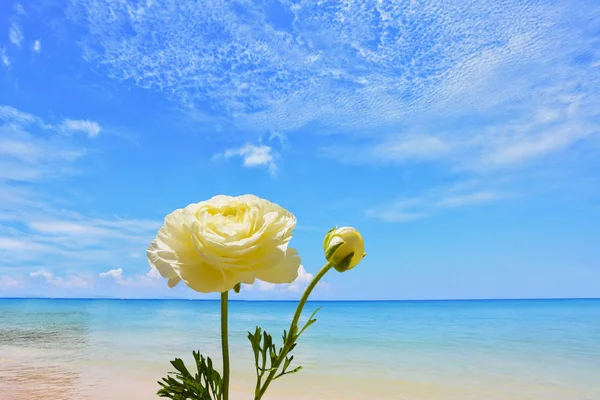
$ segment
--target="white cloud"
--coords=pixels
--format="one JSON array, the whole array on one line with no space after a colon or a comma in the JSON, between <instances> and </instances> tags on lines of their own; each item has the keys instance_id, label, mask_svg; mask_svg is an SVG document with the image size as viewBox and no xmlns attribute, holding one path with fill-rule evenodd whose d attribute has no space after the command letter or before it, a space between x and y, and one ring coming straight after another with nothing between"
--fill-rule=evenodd
<instances>
[{"instance_id":1,"label":"white cloud","mask_svg":"<svg viewBox=\"0 0 600 400\"><path fill-rule=\"evenodd\" d=\"M58 207L33 188L25 190L0 181L0 265L7 263L17 265L34 265L38 263L51 263L66 267L77 268L83 265L102 265L109 266L121 263L123 259L128 259L131 254L143 251L153 238L162 222L130 218L126 219L116 217L106 218L90 217L74 212L66 211L63 203ZM52 200L62 201L58 197Z\"/></svg>"},{"instance_id":2,"label":"white cloud","mask_svg":"<svg viewBox=\"0 0 600 400\"><path fill-rule=\"evenodd\" d=\"M497 193L489 192L481 191L483 192L477 192L460 195L444 197L439 200L437 204L438 207L447 208L454 208L472 205L485 203L493 201L500 197Z\"/></svg>"},{"instance_id":3,"label":"white cloud","mask_svg":"<svg viewBox=\"0 0 600 400\"><path fill-rule=\"evenodd\" d=\"M83 156L86 152L81 150L61 149L54 146L47 140L34 137L22 131L12 135L9 131L0 127L0 132L5 133L8 135L0 139L0 155L19 161L25 164L38 165L45 163L60 162L72 162Z\"/></svg>"},{"instance_id":4,"label":"white cloud","mask_svg":"<svg viewBox=\"0 0 600 400\"><path fill-rule=\"evenodd\" d=\"M287 144L287 138L285 134L281 132L273 131L271 131L268 138L270 140L277 140L282 147L285 147Z\"/></svg>"},{"instance_id":5,"label":"white cloud","mask_svg":"<svg viewBox=\"0 0 600 400\"><path fill-rule=\"evenodd\" d=\"M41 50L41 39L38 39L34 41L32 48L34 52L39 53Z\"/></svg>"},{"instance_id":6,"label":"white cloud","mask_svg":"<svg viewBox=\"0 0 600 400\"><path fill-rule=\"evenodd\" d=\"M473 182L467 182L462 184L458 184L448 187L438 188L432 189L419 196L401 198L393 202L386 204L367 210L367 215L374 218L387 222L406 222L431 217L440 212L445 210L470 206L487 204L505 198L509 197L505 192L492 191L484 185Z\"/></svg>"},{"instance_id":7,"label":"white cloud","mask_svg":"<svg viewBox=\"0 0 600 400\"><path fill-rule=\"evenodd\" d=\"M455 170L480 173L494 172L532 165L593 137L597 137L600 132L600 126L591 120L600 118L600 112L591 108L589 103L584 99L590 95L562 95L554 89L549 90L543 99L519 107L519 113L504 117L493 117L494 121L478 122L448 127L425 122L420 129L423 133L417 135L409 132L403 132L385 136L383 140L376 137L346 140L343 144L323 149L325 155L346 163L371 164L440 161Z\"/></svg>"},{"instance_id":8,"label":"white cloud","mask_svg":"<svg viewBox=\"0 0 600 400\"><path fill-rule=\"evenodd\" d=\"M99 274L99 278L109 278L114 280L114 282L120 286L140 287L141 286L158 286L161 282L162 278L159 272L155 269L151 268L149 272L143 275L138 275L131 278L125 278L123 275L123 268L116 268Z\"/></svg>"},{"instance_id":9,"label":"white cloud","mask_svg":"<svg viewBox=\"0 0 600 400\"><path fill-rule=\"evenodd\" d=\"M60 128L64 133L81 132L87 134L90 138L98 135L101 130L100 125L96 122L88 120L76 120L66 119L62 124Z\"/></svg>"},{"instance_id":10,"label":"white cloud","mask_svg":"<svg viewBox=\"0 0 600 400\"><path fill-rule=\"evenodd\" d=\"M16 46L21 47L21 43L23 39L23 35L22 31L20 27L17 23L13 22L9 30L9 38L12 44Z\"/></svg>"},{"instance_id":11,"label":"white cloud","mask_svg":"<svg viewBox=\"0 0 600 400\"><path fill-rule=\"evenodd\" d=\"M279 3L282 18L273 18L262 3L244 3L243 8L224 2L201 8L194 2L183 4L174 0L163 5L161 12L150 12L155 5L109 4L95 0L77 0L71 17L88 29L88 36L84 39L85 58L99 66L111 77L132 82L142 87L162 91L185 103L210 103L216 110L228 113L261 129L292 130L314 120L329 125L360 129L405 121L440 103L457 104L451 100L458 94L475 91L468 82L483 83L503 68L521 67L525 64L538 65L561 50L560 43L577 34L561 24L557 15L570 12L569 8L515 1L499 4L493 0L478 2L476 6L462 2L368 2L360 4L331 2L326 6L309 0ZM477 93L483 97L491 93Z\"/></svg>"},{"instance_id":12,"label":"white cloud","mask_svg":"<svg viewBox=\"0 0 600 400\"><path fill-rule=\"evenodd\" d=\"M118 284L122 284L123 280L122 278L123 272L122 268L117 268L119 269L113 269L99 274L99 277L109 277L114 279Z\"/></svg>"},{"instance_id":13,"label":"white cloud","mask_svg":"<svg viewBox=\"0 0 600 400\"><path fill-rule=\"evenodd\" d=\"M30 221L29 226L34 230L43 233L53 235L74 235L72 236L86 235L105 236L115 232L92 224L79 223L71 221L62 221Z\"/></svg>"},{"instance_id":14,"label":"white cloud","mask_svg":"<svg viewBox=\"0 0 600 400\"><path fill-rule=\"evenodd\" d=\"M22 282L12 277L4 275L0 275L0 287L9 288L19 288L23 287L23 286Z\"/></svg>"},{"instance_id":15,"label":"white cloud","mask_svg":"<svg viewBox=\"0 0 600 400\"><path fill-rule=\"evenodd\" d=\"M348 145L348 140L340 145L326 147L322 149L325 155L346 163L381 163L417 161L429 161L445 157L452 151L451 146L441 138L425 134L400 134L396 135L390 135L382 141L363 140L355 145Z\"/></svg>"},{"instance_id":16,"label":"white cloud","mask_svg":"<svg viewBox=\"0 0 600 400\"><path fill-rule=\"evenodd\" d=\"M243 163L244 166L250 168L261 166L267 167L272 176L277 174L277 167L274 160L275 154L270 146L262 145L254 145L249 143L244 146L239 148L229 149L222 153L215 156L214 158L217 159L221 157L228 158L236 156L242 157Z\"/></svg>"},{"instance_id":17,"label":"white cloud","mask_svg":"<svg viewBox=\"0 0 600 400\"><path fill-rule=\"evenodd\" d=\"M29 124L34 124L45 130L52 132L59 132L66 133L81 132L86 134L90 137L94 137L98 135L102 129L98 122L88 120L66 119L58 126L47 123L41 118L29 113L21 111L11 106L5 105L0 105L0 121L5 121L5 126L9 124L8 128L24 130Z\"/></svg>"},{"instance_id":18,"label":"white cloud","mask_svg":"<svg viewBox=\"0 0 600 400\"><path fill-rule=\"evenodd\" d=\"M70 175L77 172L76 162L86 154L87 150L79 145L75 145L73 141L62 133L80 131L91 137L97 135L101 128L96 122L81 120L66 120L59 126L47 123L41 118L5 105L0 105L0 179L27 182L37 181L51 177Z\"/></svg>"},{"instance_id":19,"label":"white cloud","mask_svg":"<svg viewBox=\"0 0 600 400\"><path fill-rule=\"evenodd\" d=\"M421 158L434 158L449 151L449 146L439 138L421 135L419 136L415 136L403 138L383 143L374 149L374 155L379 158L396 160L400 159Z\"/></svg>"},{"instance_id":20,"label":"white cloud","mask_svg":"<svg viewBox=\"0 0 600 400\"><path fill-rule=\"evenodd\" d=\"M27 219L23 221L29 227L32 232L40 233L50 241L66 241L78 238L81 243L99 243L109 241L120 241L124 243L146 243L150 236L157 231L161 224L157 221L142 220L136 219L110 219L88 218L84 216L73 213L66 215L61 215L57 213L54 218L60 216L62 219L50 219L39 215L34 219Z\"/></svg>"},{"instance_id":21,"label":"white cloud","mask_svg":"<svg viewBox=\"0 0 600 400\"><path fill-rule=\"evenodd\" d=\"M149 278L152 279L163 279L158 270L154 268L151 268L149 272L145 275Z\"/></svg>"},{"instance_id":22,"label":"white cloud","mask_svg":"<svg viewBox=\"0 0 600 400\"><path fill-rule=\"evenodd\" d=\"M31 230L53 237L80 237L83 235L88 239L109 239L133 241L140 240L140 235L145 239L149 232L154 232L161 226L160 222L154 221L134 219L108 219L88 218L75 214L61 217L63 219L55 219L41 218L38 220L32 220L27 222Z\"/></svg>"},{"instance_id":23,"label":"white cloud","mask_svg":"<svg viewBox=\"0 0 600 400\"><path fill-rule=\"evenodd\" d=\"M30 124L34 123L38 124L43 125L43 122L40 118L28 113L19 110L13 107L5 105L0 105L0 120L12 123L25 124Z\"/></svg>"},{"instance_id":24,"label":"white cloud","mask_svg":"<svg viewBox=\"0 0 600 400\"><path fill-rule=\"evenodd\" d=\"M250 290L256 289L256 290L264 292L300 292L304 290L308 285L313 278L313 274L307 272L304 266L300 264L298 271L298 276L295 281L289 284L275 284L258 280L257 279L253 285L244 285L244 287Z\"/></svg>"},{"instance_id":25,"label":"white cloud","mask_svg":"<svg viewBox=\"0 0 600 400\"><path fill-rule=\"evenodd\" d=\"M0 48L0 58L5 66L5 67L9 68L11 64L5 49L4 48Z\"/></svg>"},{"instance_id":26,"label":"white cloud","mask_svg":"<svg viewBox=\"0 0 600 400\"><path fill-rule=\"evenodd\" d=\"M47 137L30 134L25 125L31 122L29 114L4 115L13 118L11 122L4 124L0 123L0 179L6 179L16 181L34 181L53 176L69 174L73 172L73 163L85 155L87 150L74 147L59 137L51 136ZM0 110L0 119L2 119L2 110Z\"/></svg>"},{"instance_id":27,"label":"white cloud","mask_svg":"<svg viewBox=\"0 0 600 400\"><path fill-rule=\"evenodd\" d=\"M313 274L307 272L303 265L300 265L298 271L298 275L297 279L286 287L285 290L293 292L299 292L303 291L313 278Z\"/></svg>"},{"instance_id":28,"label":"white cloud","mask_svg":"<svg viewBox=\"0 0 600 400\"><path fill-rule=\"evenodd\" d=\"M24 238L6 237L0 237L0 253L5 252L53 252L53 247L43 243L28 240Z\"/></svg>"},{"instance_id":29,"label":"white cloud","mask_svg":"<svg viewBox=\"0 0 600 400\"><path fill-rule=\"evenodd\" d=\"M27 14L22 5L23 4L17 3L14 6L14 8L15 12L19 15L26 16Z\"/></svg>"},{"instance_id":30,"label":"white cloud","mask_svg":"<svg viewBox=\"0 0 600 400\"><path fill-rule=\"evenodd\" d=\"M434 135L425 133L420 135L404 134L390 135L382 141L376 138L358 141L353 144L351 140L342 145L322 149L325 155L346 163L360 163L377 164L386 163L427 162L436 161L446 163L455 169L477 173L490 172L521 166L544 158L573 146L582 141L599 133L600 127L585 120L595 113L582 111L583 103L581 99L571 97L559 98L551 96L542 106L529 107L529 112L514 119L502 119L484 126L476 124L450 130L442 128Z\"/></svg>"},{"instance_id":31,"label":"white cloud","mask_svg":"<svg viewBox=\"0 0 600 400\"><path fill-rule=\"evenodd\" d=\"M91 288L93 283L79 276L75 275L71 275L65 278L55 276L51 273L45 270L40 270L35 272L30 273L30 278L43 278L48 285L64 288Z\"/></svg>"},{"instance_id":32,"label":"white cloud","mask_svg":"<svg viewBox=\"0 0 600 400\"><path fill-rule=\"evenodd\" d=\"M229 117L242 128L287 133L310 125L312 131L334 131L345 135L340 145L326 149L326 154L346 162L393 163L442 161L462 170L479 171L511 167L561 152L594 135L599 131L600 90L598 38L593 35L600 8L563 3L549 4L512 0L502 3L491 0L474 3L437 1L411 2L316 3L310 0L278 3L285 18L273 19L262 3L245 3L241 8L228 3L214 3L209 7L199 7L194 2L164 7L161 12L149 12L155 5L108 4L95 0L76 0L72 18L89 30L83 42L84 57L111 77L148 89L161 91L193 109L209 103L216 115ZM562 113L553 122L537 118L546 111ZM247 148L259 160L268 160L270 153ZM564 112L575 97L579 104L573 113ZM261 165L274 165L273 161L255 161ZM589 61L577 62L583 54Z\"/></svg>"},{"instance_id":33,"label":"white cloud","mask_svg":"<svg viewBox=\"0 0 600 400\"><path fill-rule=\"evenodd\" d=\"M75 164L86 155L86 150L75 146L71 137L60 134L62 129L57 126L45 123L41 118L8 106L0 106L0 266L7 264L33 267L39 265L59 265L65 268L79 268L83 265L102 265L115 268L123 259L130 259L129 255L144 249L154 236L161 223L137 218L123 218L113 215L92 217L68 210L69 204L79 201L73 193L63 196L56 194L50 197L37 187L39 181L47 183L54 178L62 178L80 172Z\"/></svg>"},{"instance_id":34,"label":"white cloud","mask_svg":"<svg viewBox=\"0 0 600 400\"><path fill-rule=\"evenodd\" d=\"M263 281L257 280L255 284L258 290L261 291L270 291L274 290L277 286L278 285L269 282L265 282Z\"/></svg>"},{"instance_id":35,"label":"white cloud","mask_svg":"<svg viewBox=\"0 0 600 400\"><path fill-rule=\"evenodd\" d=\"M368 215L386 222L396 223L401 222L406 222L426 218L432 215L424 212L409 212L404 210L402 206L397 203L394 203L390 206L383 206L377 209L372 209L368 210Z\"/></svg>"}]
</instances>

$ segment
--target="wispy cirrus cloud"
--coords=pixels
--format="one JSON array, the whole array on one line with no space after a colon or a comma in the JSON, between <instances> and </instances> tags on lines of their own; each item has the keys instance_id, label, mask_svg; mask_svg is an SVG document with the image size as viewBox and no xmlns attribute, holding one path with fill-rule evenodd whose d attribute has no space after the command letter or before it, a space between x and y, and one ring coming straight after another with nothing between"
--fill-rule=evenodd
<instances>
[{"instance_id":1,"label":"wispy cirrus cloud","mask_svg":"<svg viewBox=\"0 0 600 400\"><path fill-rule=\"evenodd\" d=\"M15 3L13 7L16 14L20 16L27 16L27 13L24 8L22 4L18 3Z\"/></svg>"},{"instance_id":2,"label":"wispy cirrus cloud","mask_svg":"<svg viewBox=\"0 0 600 400\"><path fill-rule=\"evenodd\" d=\"M0 48L0 59L5 67L8 68L10 67L11 63L9 58L6 52L5 48Z\"/></svg>"},{"instance_id":3,"label":"wispy cirrus cloud","mask_svg":"<svg viewBox=\"0 0 600 400\"><path fill-rule=\"evenodd\" d=\"M30 124L39 124L44 126L42 119L26 112L21 111L11 106L5 105L0 105L0 119L5 123Z\"/></svg>"},{"instance_id":4,"label":"wispy cirrus cloud","mask_svg":"<svg viewBox=\"0 0 600 400\"><path fill-rule=\"evenodd\" d=\"M491 0L472 4L440 2L383 3L374 1L358 4L330 1L322 3L277 1L270 8L263 2L246 2L242 5L218 1L208 6L196 2L173 2L159 9L156 4L123 2L110 5L98 0L73 0L72 19L86 27L88 34L83 44L86 59L100 66L112 77L129 81L145 88L162 91L188 104L210 103L216 111L247 118L265 128L291 130L313 120L328 125L362 128L400 123L427 110L454 103L457 97L474 104L490 84L498 85L498 77L504 83L515 68L551 62L559 49L555 40L569 40L575 33L561 28L569 7L512 1L500 4ZM506 89L492 95L501 103L515 94ZM525 87L519 87L520 95L525 95Z\"/></svg>"},{"instance_id":5,"label":"wispy cirrus cloud","mask_svg":"<svg viewBox=\"0 0 600 400\"><path fill-rule=\"evenodd\" d=\"M81 147L81 140L76 141L65 133L65 126L96 135L100 126L85 119L80 127L75 119L57 124L49 123L39 117L8 106L0 106L0 268L28 270L44 267L67 269L78 269L83 265L112 267L125 260L143 256L143 250L155 234L161 222L114 216L91 216L66 209L65 204L70 204L58 195L51 195L39 186L50 184L54 179L68 177L77 172L78 164L87 154L87 149ZM78 285L75 278L55 278L51 271L45 269L30 276L54 286Z\"/></svg>"},{"instance_id":6,"label":"wispy cirrus cloud","mask_svg":"<svg viewBox=\"0 0 600 400\"><path fill-rule=\"evenodd\" d=\"M362 138L354 142L348 141L341 145L325 147L321 150L325 155L346 163L371 164L398 164L440 162L448 165L455 169L479 172L486 172L521 166L562 151L600 133L600 126L593 122L600 117L600 112L588 109L589 105L584 100L586 95L568 96L552 95L548 93L548 99L538 104L523 105L525 111L493 121L477 122L449 129L443 126L435 127L423 126L421 133L403 132L388 135L383 138Z\"/></svg>"},{"instance_id":7,"label":"wispy cirrus cloud","mask_svg":"<svg viewBox=\"0 0 600 400\"><path fill-rule=\"evenodd\" d=\"M99 123L95 121L89 120L73 119L67 118L58 124L48 123L44 121L41 117L22 111L8 105L0 105L0 118L1 126L17 127L21 128L33 126L42 129L51 133L55 133L59 132L66 133L81 132L86 134L90 137L94 137L98 135L102 129Z\"/></svg>"},{"instance_id":8,"label":"wispy cirrus cloud","mask_svg":"<svg viewBox=\"0 0 600 400\"><path fill-rule=\"evenodd\" d=\"M100 125L97 122L88 120L77 120L67 119L60 125L59 129L64 132L67 133L79 132L87 134L89 138L96 137L100 133L101 129Z\"/></svg>"},{"instance_id":9,"label":"wispy cirrus cloud","mask_svg":"<svg viewBox=\"0 0 600 400\"><path fill-rule=\"evenodd\" d=\"M2 275L0 275L0 287L5 288L21 288L23 287L23 283L21 280L14 278L10 276Z\"/></svg>"},{"instance_id":10,"label":"wispy cirrus cloud","mask_svg":"<svg viewBox=\"0 0 600 400\"><path fill-rule=\"evenodd\" d=\"M94 283L93 276L85 276L89 271L102 266L116 266L125 262L136 265L144 263L144 249L154 236L160 225L159 221L113 218L93 218L55 206L47 199L34 190L13 190L0 181L0 270L6 271L6 278L16 279L14 273L33 270L29 277L47 285L59 288L91 288ZM155 274L149 274L125 278L120 281L122 285L141 286L150 286L157 282ZM71 273L64 276L55 274L65 270L80 270L83 274ZM21 287L28 287L28 283L20 280ZM47 265L50 269L38 269Z\"/></svg>"},{"instance_id":11,"label":"wispy cirrus cloud","mask_svg":"<svg viewBox=\"0 0 600 400\"><path fill-rule=\"evenodd\" d=\"M516 167L560 153L597 135L599 130L600 90L600 37L597 33L600 10L588 1L550 4L531 1L485 1L476 3L429 1L385 3L370 0L363 3L291 1L228 3L168 2L159 8L155 3L132 3L125 1L111 5L99 0L73 0L70 18L88 31L82 42L84 58L111 77L162 93L192 110L201 108L249 130L288 132L311 126L311 131L345 135L345 139L322 149L321 154L344 162L376 164L443 163L461 171L482 172ZM268 148L250 145L229 152L243 158L245 166L260 165L275 166Z\"/></svg>"},{"instance_id":12,"label":"wispy cirrus cloud","mask_svg":"<svg viewBox=\"0 0 600 400\"><path fill-rule=\"evenodd\" d=\"M46 283L52 286L63 288L88 288L92 287L92 282L78 275L72 274L64 278L55 276L52 273L45 270L41 270L30 273L30 278L39 278L44 279Z\"/></svg>"},{"instance_id":13,"label":"wispy cirrus cloud","mask_svg":"<svg viewBox=\"0 0 600 400\"><path fill-rule=\"evenodd\" d=\"M98 134L101 128L97 122L89 121L71 120L67 119L58 125L48 123L39 117L19 110L9 106L0 106L0 179L25 182L38 181L43 178L59 176L75 172L74 164L87 153L87 149L83 147L74 145L71 141L64 137L63 133L68 132L81 131L92 137Z\"/></svg>"},{"instance_id":14,"label":"wispy cirrus cloud","mask_svg":"<svg viewBox=\"0 0 600 400\"><path fill-rule=\"evenodd\" d=\"M2 202L0 206L0 265L34 265L40 262L52 260L65 267L76 267L84 263L88 265L100 264L113 266L121 260L129 260L141 257L146 246L152 239L160 225L160 221L152 221L116 218L105 219L88 217L79 213L66 211L56 207L35 192L13 194L9 197L0 195ZM6 187L0 183L0 189Z\"/></svg>"},{"instance_id":15,"label":"wispy cirrus cloud","mask_svg":"<svg viewBox=\"0 0 600 400\"><path fill-rule=\"evenodd\" d=\"M454 208L466 206L486 203L497 200L503 196L497 193L488 191L478 191L476 192L466 193L464 194L450 195L443 197L434 203L435 207L440 208Z\"/></svg>"},{"instance_id":16,"label":"wispy cirrus cloud","mask_svg":"<svg viewBox=\"0 0 600 400\"><path fill-rule=\"evenodd\" d=\"M19 24L15 22L12 22L8 33L10 41L12 44L20 48L23 40L23 35L22 30Z\"/></svg>"},{"instance_id":17,"label":"wispy cirrus cloud","mask_svg":"<svg viewBox=\"0 0 600 400\"><path fill-rule=\"evenodd\" d=\"M322 148L321 151L325 156L333 158L345 163L356 164L374 164L420 162L442 159L452 154L453 149L451 144L446 142L443 138L438 137L428 134L418 134L408 133L400 135L389 135L382 139L374 139L363 138L352 144L346 143L327 146Z\"/></svg>"},{"instance_id":18,"label":"wispy cirrus cloud","mask_svg":"<svg viewBox=\"0 0 600 400\"><path fill-rule=\"evenodd\" d=\"M491 186L479 182L471 181L444 187L431 189L419 195L401 197L393 201L368 209L366 213L369 217L392 223L406 222L431 217L442 212L464 207L483 205L516 196L512 193L491 188Z\"/></svg>"}]
</instances>

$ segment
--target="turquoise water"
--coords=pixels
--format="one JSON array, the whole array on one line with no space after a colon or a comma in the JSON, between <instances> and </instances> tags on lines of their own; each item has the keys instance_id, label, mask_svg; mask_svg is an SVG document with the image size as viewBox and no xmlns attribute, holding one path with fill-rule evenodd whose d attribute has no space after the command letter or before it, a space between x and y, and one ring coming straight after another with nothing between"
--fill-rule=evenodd
<instances>
[{"instance_id":1,"label":"turquoise water","mask_svg":"<svg viewBox=\"0 0 600 400\"><path fill-rule=\"evenodd\" d=\"M361 302L308 302L304 316L319 306L318 320L300 340L295 359L305 368L297 374L277 381L269 398L412 399L533 399L600 400L600 300L509 300L503 301ZM0 398L8 400L25 398L62 399L153 399L157 381L169 368L168 361L176 356L186 358L196 348L220 363L219 303L210 301L150 300L90 300L0 299ZM295 302L230 302L230 337L234 391L239 398L248 398L253 386L253 360L246 334L258 324L278 338L289 323L295 308Z\"/></svg>"}]
</instances>

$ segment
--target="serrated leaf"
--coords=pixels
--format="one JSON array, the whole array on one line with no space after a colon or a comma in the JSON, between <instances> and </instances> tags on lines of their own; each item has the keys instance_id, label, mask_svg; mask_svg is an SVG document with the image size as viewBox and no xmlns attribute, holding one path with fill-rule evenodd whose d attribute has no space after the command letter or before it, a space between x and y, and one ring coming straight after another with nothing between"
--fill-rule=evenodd
<instances>
[{"instance_id":1,"label":"serrated leaf","mask_svg":"<svg viewBox=\"0 0 600 400\"><path fill-rule=\"evenodd\" d=\"M205 358L198 352L193 352L193 356L196 363L197 373L193 377L181 359L176 359L170 363L180 372L173 372L174 376L169 375L158 382L161 388L156 394L160 397L166 397L175 400L222 400L222 379L219 373L213 369L213 364L211 358Z\"/></svg>"},{"instance_id":2,"label":"serrated leaf","mask_svg":"<svg viewBox=\"0 0 600 400\"><path fill-rule=\"evenodd\" d=\"M286 371L289 366L291 363L294 357L293 354L290 358L286 357L286 359L283 367L283 371Z\"/></svg>"},{"instance_id":3,"label":"serrated leaf","mask_svg":"<svg viewBox=\"0 0 600 400\"><path fill-rule=\"evenodd\" d=\"M286 374L291 374L296 373L303 369L303 367L302 366L298 366L298 367L290 371L286 372Z\"/></svg>"},{"instance_id":4,"label":"serrated leaf","mask_svg":"<svg viewBox=\"0 0 600 400\"><path fill-rule=\"evenodd\" d=\"M181 359L177 358L175 360L171 361L171 363L175 369L184 375L191 375L185 366L184 362Z\"/></svg>"}]
</instances>

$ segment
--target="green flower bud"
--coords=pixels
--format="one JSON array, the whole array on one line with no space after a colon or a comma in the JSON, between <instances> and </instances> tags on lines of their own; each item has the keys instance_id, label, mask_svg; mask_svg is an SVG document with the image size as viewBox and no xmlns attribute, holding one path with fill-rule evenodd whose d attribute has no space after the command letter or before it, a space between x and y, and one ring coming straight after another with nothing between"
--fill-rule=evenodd
<instances>
[{"instance_id":1,"label":"green flower bud","mask_svg":"<svg viewBox=\"0 0 600 400\"><path fill-rule=\"evenodd\" d=\"M353 268L360 263L366 254L364 251L364 242L362 237L356 229L351 227L336 228L331 229L325 236L324 241L324 246L325 256L328 261L332 263L335 269L340 272L344 272Z\"/></svg>"}]
</instances>

